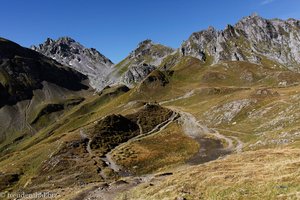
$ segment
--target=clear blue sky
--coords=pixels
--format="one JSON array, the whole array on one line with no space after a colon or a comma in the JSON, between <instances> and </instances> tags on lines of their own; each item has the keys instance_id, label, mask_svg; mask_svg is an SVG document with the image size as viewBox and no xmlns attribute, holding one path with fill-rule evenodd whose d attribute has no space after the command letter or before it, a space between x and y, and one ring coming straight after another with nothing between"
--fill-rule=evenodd
<instances>
[{"instance_id":1,"label":"clear blue sky","mask_svg":"<svg viewBox=\"0 0 300 200\"><path fill-rule=\"evenodd\" d=\"M255 12L264 17L269 18L300 18L300 0L1 0L0 22L0 36L14 41L24 46L28 47L33 44L37 44L41 43L48 37L56 39L61 36L70 36L87 47L94 47L113 61L117 62L127 56L129 52L135 48L139 42L145 39L151 39L155 42L160 43L177 48L193 32L205 29L211 25L219 29L223 29L226 24L234 24L241 18Z\"/></svg>"}]
</instances>

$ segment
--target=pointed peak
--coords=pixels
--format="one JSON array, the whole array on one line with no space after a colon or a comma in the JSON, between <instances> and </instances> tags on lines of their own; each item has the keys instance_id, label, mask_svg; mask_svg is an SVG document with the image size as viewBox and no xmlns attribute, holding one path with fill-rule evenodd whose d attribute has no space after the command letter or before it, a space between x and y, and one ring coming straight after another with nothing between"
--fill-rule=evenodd
<instances>
[{"instance_id":1,"label":"pointed peak","mask_svg":"<svg viewBox=\"0 0 300 200\"><path fill-rule=\"evenodd\" d=\"M213 34L217 32L217 29L215 27L211 26L207 27L209 28L196 32L194 32L190 35L192 36L196 36L197 38L197 35L202 34Z\"/></svg>"},{"instance_id":2,"label":"pointed peak","mask_svg":"<svg viewBox=\"0 0 300 200\"><path fill-rule=\"evenodd\" d=\"M170 47L163 45L159 43L155 43L151 40L149 39L147 39L139 43L137 47L132 53L136 54L135 55L141 52L142 51L152 49L154 47L161 48L159 49L164 49L168 51L172 51L174 50Z\"/></svg>"},{"instance_id":3,"label":"pointed peak","mask_svg":"<svg viewBox=\"0 0 300 200\"><path fill-rule=\"evenodd\" d=\"M242 18L241 22L242 21L252 20L255 19L253 20L262 19L262 18L259 14L255 12L256 13L253 13L249 16Z\"/></svg>"},{"instance_id":4,"label":"pointed peak","mask_svg":"<svg viewBox=\"0 0 300 200\"><path fill-rule=\"evenodd\" d=\"M65 37L61 37L57 39L57 42L62 42L71 43L76 42L74 39L68 36L63 36Z\"/></svg>"},{"instance_id":5,"label":"pointed peak","mask_svg":"<svg viewBox=\"0 0 300 200\"><path fill-rule=\"evenodd\" d=\"M223 31L226 32L227 31L234 32L234 26L230 25L232 24L227 24Z\"/></svg>"},{"instance_id":6,"label":"pointed peak","mask_svg":"<svg viewBox=\"0 0 300 200\"><path fill-rule=\"evenodd\" d=\"M48 45L53 43L55 41L53 39L49 38L47 38L45 42L45 44L47 44Z\"/></svg>"},{"instance_id":7,"label":"pointed peak","mask_svg":"<svg viewBox=\"0 0 300 200\"><path fill-rule=\"evenodd\" d=\"M246 25L250 25L254 23L263 22L267 20L261 17L261 16L256 13L253 13L252 15L245 17L240 20L236 23L234 27L238 27Z\"/></svg>"},{"instance_id":8,"label":"pointed peak","mask_svg":"<svg viewBox=\"0 0 300 200\"><path fill-rule=\"evenodd\" d=\"M138 44L139 47L144 45L153 44L153 41L151 39L147 39L143 41Z\"/></svg>"},{"instance_id":9,"label":"pointed peak","mask_svg":"<svg viewBox=\"0 0 300 200\"><path fill-rule=\"evenodd\" d=\"M227 24L225 28L226 29L232 29L234 27L230 24Z\"/></svg>"},{"instance_id":10,"label":"pointed peak","mask_svg":"<svg viewBox=\"0 0 300 200\"><path fill-rule=\"evenodd\" d=\"M253 18L260 17L258 13L255 12L253 13L248 17Z\"/></svg>"},{"instance_id":11,"label":"pointed peak","mask_svg":"<svg viewBox=\"0 0 300 200\"><path fill-rule=\"evenodd\" d=\"M212 26L210 26L206 29L211 32L213 32L217 30Z\"/></svg>"}]
</instances>

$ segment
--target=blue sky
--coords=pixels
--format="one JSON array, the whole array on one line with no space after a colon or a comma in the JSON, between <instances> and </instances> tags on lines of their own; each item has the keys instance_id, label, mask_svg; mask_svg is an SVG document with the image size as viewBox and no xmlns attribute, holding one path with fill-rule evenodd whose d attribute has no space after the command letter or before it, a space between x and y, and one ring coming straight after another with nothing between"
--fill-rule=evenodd
<instances>
[{"instance_id":1,"label":"blue sky","mask_svg":"<svg viewBox=\"0 0 300 200\"><path fill-rule=\"evenodd\" d=\"M170 46L176 48L193 32L205 29L210 25L222 30L228 24L235 24L238 20L255 12L266 18L288 18L290 17L300 19L300 0L294 0L190 0L1 0L0 25L0 36L14 41L24 46L28 47L33 44L37 44L41 43L48 37L56 39L62 36L70 36L87 47L94 47L114 62L118 62L127 56L129 52L135 48L139 42L145 39L151 39L155 42Z\"/></svg>"}]
</instances>

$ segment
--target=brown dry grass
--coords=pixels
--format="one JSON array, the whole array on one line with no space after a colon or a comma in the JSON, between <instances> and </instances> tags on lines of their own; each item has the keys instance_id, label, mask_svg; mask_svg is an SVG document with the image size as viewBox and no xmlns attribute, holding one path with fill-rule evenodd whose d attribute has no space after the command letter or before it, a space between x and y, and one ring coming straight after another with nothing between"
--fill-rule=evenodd
<instances>
[{"instance_id":1,"label":"brown dry grass","mask_svg":"<svg viewBox=\"0 0 300 200\"><path fill-rule=\"evenodd\" d=\"M176 164L182 163L198 151L199 147L196 141L186 136L182 131L180 126L176 123L172 123L169 127L158 134L151 136L149 136L141 140L133 142L113 152L114 158L117 162L119 164L130 170L134 173L139 174L143 174L148 173L162 169L167 166L169 167Z\"/></svg>"},{"instance_id":2,"label":"brown dry grass","mask_svg":"<svg viewBox=\"0 0 300 200\"><path fill-rule=\"evenodd\" d=\"M268 149L245 152L241 154L231 155L225 158L201 165L192 167L187 167L177 172L172 176L153 186L146 185L142 185L126 193L127 199L162 199L175 199L178 197L183 197L187 199L300 199L300 152L298 148L287 148L277 149ZM124 199L124 193L119 199Z\"/></svg>"}]
</instances>

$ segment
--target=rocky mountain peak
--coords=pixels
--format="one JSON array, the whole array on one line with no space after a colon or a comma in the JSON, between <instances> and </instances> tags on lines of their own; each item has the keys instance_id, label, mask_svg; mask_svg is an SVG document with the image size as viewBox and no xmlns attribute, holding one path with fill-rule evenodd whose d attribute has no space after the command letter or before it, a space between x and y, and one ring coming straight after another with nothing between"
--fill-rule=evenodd
<instances>
[{"instance_id":1,"label":"rocky mountain peak","mask_svg":"<svg viewBox=\"0 0 300 200\"><path fill-rule=\"evenodd\" d=\"M31 48L36 51L56 60L60 63L76 70L88 76L90 81L90 85L94 88L100 90L107 85L107 78L108 74L113 70L113 63L107 58L99 52L94 48L87 48L73 39L69 37L61 37L55 40L48 38L45 42L37 46L32 46Z\"/></svg>"},{"instance_id":2,"label":"rocky mountain peak","mask_svg":"<svg viewBox=\"0 0 300 200\"><path fill-rule=\"evenodd\" d=\"M291 19L287 20L271 19L265 19L256 14L252 14L251 16L245 17L234 25L227 25L224 30L218 31L211 27L206 30L198 32L192 34L189 39L182 44L181 51L182 55L186 55L198 58L203 61L205 61L207 57L211 57L212 63L217 63L223 61L247 61L252 63L261 64L261 60L266 59L271 60L294 71L300 71L300 31L299 20Z\"/></svg>"},{"instance_id":3,"label":"rocky mountain peak","mask_svg":"<svg viewBox=\"0 0 300 200\"><path fill-rule=\"evenodd\" d=\"M53 39L49 38L47 38L45 42L45 44L49 45L53 43L55 41Z\"/></svg>"},{"instance_id":4,"label":"rocky mountain peak","mask_svg":"<svg viewBox=\"0 0 300 200\"><path fill-rule=\"evenodd\" d=\"M67 36L63 37L58 38L58 40L56 41L63 43L70 44L71 43L75 43L76 42L73 38Z\"/></svg>"},{"instance_id":5,"label":"rocky mountain peak","mask_svg":"<svg viewBox=\"0 0 300 200\"><path fill-rule=\"evenodd\" d=\"M142 56L150 53L151 49L155 44L151 41L153 40L148 39L146 40L145 40L139 43L136 49L130 53L130 57L133 57L131 58Z\"/></svg>"},{"instance_id":6,"label":"rocky mountain peak","mask_svg":"<svg viewBox=\"0 0 300 200\"><path fill-rule=\"evenodd\" d=\"M142 63L146 63L146 64L158 66L164 57L175 51L171 48L163 45L154 43L152 40L147 39L139 43L137 48L133 51L131 53L129 57L135 59L139 64Z\"/></svg>"},{"instance_id":7,"label":"rocky mountain peak","mask_svg":"<svg viewBox=\"0 0 300 200\"><path fill-rule=\"evenodd\" d=\"M125 84L129 86L133 85L133 84L141 81L142 80L162 63L163 59L175 51L175 50L169 47L159 44L154 43L152 40L147 39L139 43L136 49L131 52L127 58L126 58L117 65L116 66L117 71L113 74L120 74L121 76L120 81Z\"/></svg>"},{"instance_id":8,"label":"rocky mountain peak","mask_svg":"<svg viewBox=\"0 0 300 200\"><path fill-rule=\"evenodd\" d=\"M143 41L138 44L138 47L141 47L145 45L153 45L153 41L151 39L147 39Z\"/></svg>"},{"instance_id":9,"label":"rocky mountain peak","mask_svg":"<svg viewBox=\"0 0 300 200\"><path fill-rule=\"evenodd\" d=\"M209 26L207 30L207 31L212 33L216 32L216 30L213 26Z\"/></svg>"},{"instance_id":10,"label":"rocky mountain peak","mask_svg":"<svg viewBox=\"0 0 300 200\"><path fill-rule=\"evenodd\" d=\"M247 19L252 18L254 19L255 17L256 19L258 18L262 19L262 17L257 13L255 12L250 15L243 18L245 19L249 18ZM243 20L242 18L241 20Z\"/></svg>"},{"instance_id":11,"label":"rocky mountain peak","mask_svg":"<svg viewBox=\"0 0 300 200\"><path fill-rule=\"evenodd\" d=\"M246 16L241 19L237 22L237 24L242 23L250 24L252 22L262 21L267 20L263 18L259 15L257 14L259 13L254 13L248 16Z\"/></svg>"}]
</instances>

